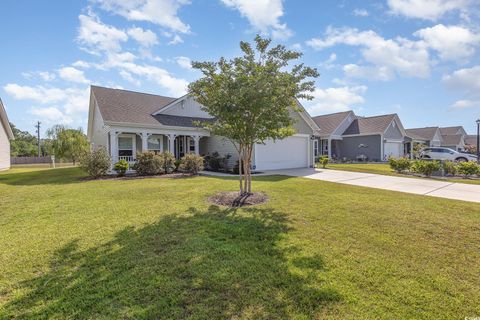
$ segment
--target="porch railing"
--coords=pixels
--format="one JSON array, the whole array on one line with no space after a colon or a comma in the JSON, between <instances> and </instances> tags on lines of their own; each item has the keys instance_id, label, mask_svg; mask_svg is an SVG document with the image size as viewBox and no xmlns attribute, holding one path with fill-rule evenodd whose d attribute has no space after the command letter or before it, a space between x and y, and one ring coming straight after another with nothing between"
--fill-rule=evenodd
<instances>
[{"instance_id":1,"label":"porch railing","mask_svg":"<svg viewBox=\"0 0 480 320\"><path fill-rule=\"evenodd\" d=\"M118 160L121 161L119 160L124 160L128 162L129 163L135 163L135 160L133 156L118 156Z\"/></svg>"}]
</instances>

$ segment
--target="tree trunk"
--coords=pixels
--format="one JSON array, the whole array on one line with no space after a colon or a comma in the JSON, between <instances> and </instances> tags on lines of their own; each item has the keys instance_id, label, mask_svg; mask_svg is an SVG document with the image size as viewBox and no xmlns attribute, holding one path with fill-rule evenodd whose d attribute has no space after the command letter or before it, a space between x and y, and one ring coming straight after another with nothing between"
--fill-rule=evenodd
<instances>
[{"instance_id":1,"label":"tree trunk","mask_svg":"<svg viewBox=\"0 0 480 320\"><path fill-rule=\"evenodd\" d=\"M240 143L239 148L239 176L240 192L241 196L244 192L243 183L243 172L242 167L243 163L242 159L243 155L243 147Z\"/></svg>"}]
</instances>

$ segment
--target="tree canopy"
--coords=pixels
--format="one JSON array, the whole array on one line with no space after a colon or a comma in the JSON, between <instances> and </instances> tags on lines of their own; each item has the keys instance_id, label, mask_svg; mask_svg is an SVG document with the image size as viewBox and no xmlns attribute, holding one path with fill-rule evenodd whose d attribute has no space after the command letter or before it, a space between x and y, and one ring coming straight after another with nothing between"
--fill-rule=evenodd
<instances>
[{"instance_id":1,"label":"tree canopy","mask_svg":"<svg viewBox=\"0 0 480 320\"><path fill-rule=\"evenodd\" d=\"M87 138L81 129L71 129L61 125L56 125L51 128L47 131L47 135L51 141L49 146L51 154L52 154L61 159L71 160L75 164L83 153L88 150L89 146Z\"/></svg>"},{"instance_id":2,"label":"tree canopy","mask_svg":"<svg viewBox=\"0 0 480 320\"><path fill-rule=\"evenodd\" d=\"M318 77L318 70L299 64L290 66L290 61L299 59L303 55L299 52L288 50L282 45L271 46L271 40L263 38L257 35L254 45L241 41L240 45L243 55L230 60L222 58L217 62L193 62L192 67L203 72L203 77L189 85L189 91L202 106L204 110L214 117L215 121L203 125L214 134L226 137L232 141L239 152L240 182L240 193L251 193L251 163L254 144L264 142L269 139L275 140L284 138L295 133L291 116L291 110L298 110L298 99L310 99L314 98L308 93L315 89L314 81L305 79Z\"/></svg>"},{"instance_id":3,"label":"tree canopy","mask_svg":"<svg viewBox=\"0 0 480 320\"><path fill-rule=\"evenodd\" d=\"M27 157L36 156L38 153L38 141L36 137L27 131L22 131L16 127L13 123L9 123L11 128L15 139L10 142L11 154L12 157Z\"/></svg>"}]
</instances>

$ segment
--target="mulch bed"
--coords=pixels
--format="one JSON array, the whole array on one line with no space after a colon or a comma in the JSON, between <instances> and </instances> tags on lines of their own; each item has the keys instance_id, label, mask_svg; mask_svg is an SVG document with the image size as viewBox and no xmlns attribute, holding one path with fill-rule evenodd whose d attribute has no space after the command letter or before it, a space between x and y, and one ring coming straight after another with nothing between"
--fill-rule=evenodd
<instances>
[{"instance_id":1,"label":"mulch bed","mask_svg":"<svg viewBox=\"0 0 480 320\"><path fill-rule=\"evenodd\" d=\"M172 174L154 175L145 176L141 176L134 174L126 174L125 176L121 177L115 176L117 175L112 175L102 176L98 178L89 177L85 177L80 179L81 181L102 180L133 180L137 179L156 178L180 178L193 176L191 174L177 173L170 173Z\"/></svg>"},{"instance_id":2,"label":"mulch bed","mask_svg":"<svg viewBox=\"0 0 480 320\"><path fill-rule=\"evenodd\" d=\"M214 195L208 198L209 201L215 204L224 206L233 207L238 207L255 205L259 204L264 203L268 200L268 196L262 192L257 192L249 194L240 195L238 191L234 191L232 192L221 192Z\"/></svg>"}]
</instances>

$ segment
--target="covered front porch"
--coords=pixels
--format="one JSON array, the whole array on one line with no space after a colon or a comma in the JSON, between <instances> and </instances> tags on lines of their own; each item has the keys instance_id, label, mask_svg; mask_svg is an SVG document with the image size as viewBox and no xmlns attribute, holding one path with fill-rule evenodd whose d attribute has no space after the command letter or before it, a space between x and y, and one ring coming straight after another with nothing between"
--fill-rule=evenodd
<instances>
[{"instance_id":1,"label":"covered front porch","mask_svg":"<svg viewBox=\"0 0 480 320\"><path fill-rule=\"evenodd\" d=\"M193 131L184 131L164 132L157 130L149 130L141 131L130 129L114 129L109 132L109 151L113 164L121 160L125 160L131 165L135 164L137 153L149 151L157 153L168 151L174 154L175 158L179 159L187 153L201 154L200 145L200 140L210 135L203 130Z\"/></svg>"}]
</instances>

